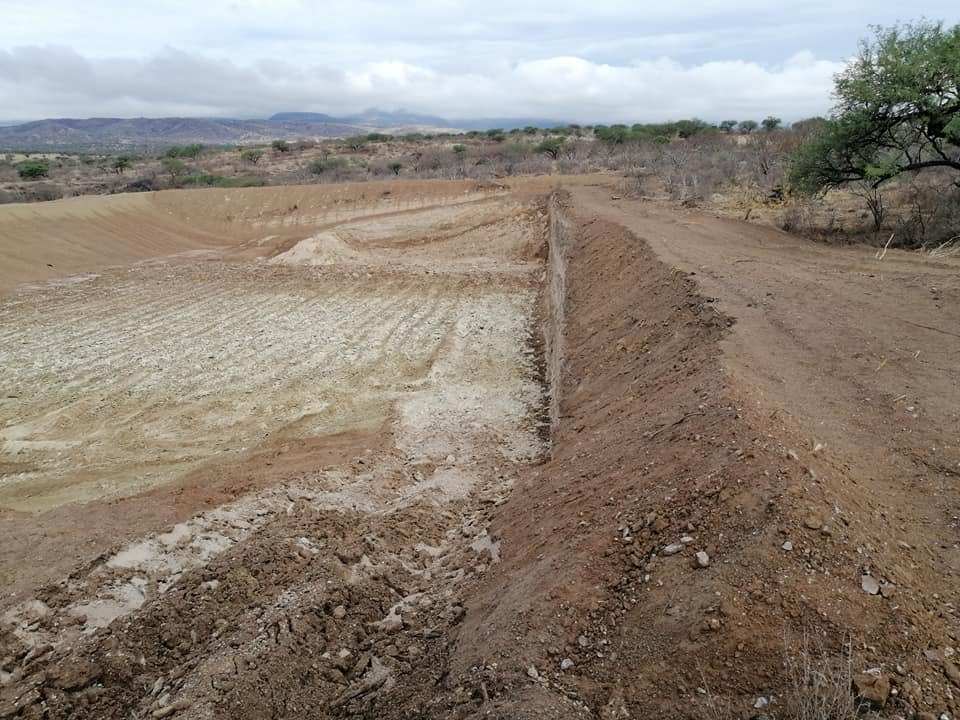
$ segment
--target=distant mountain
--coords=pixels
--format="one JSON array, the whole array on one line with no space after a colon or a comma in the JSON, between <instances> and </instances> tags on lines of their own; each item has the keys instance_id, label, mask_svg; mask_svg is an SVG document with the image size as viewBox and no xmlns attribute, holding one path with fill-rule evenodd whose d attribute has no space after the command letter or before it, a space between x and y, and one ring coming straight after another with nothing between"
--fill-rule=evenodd
<instances>
[{"instance_id":1,"label":"distant mountain","mask_svg":"<svg viewBox=\"0 0 960 720\"><path fill-rule=\"evenodd\" d=\"M278 139L346 137L378 130L391 130L399 132L510 129L528 126L551 127L566 123L537 119L508 119L502 118L453 120L401 111L389 112L372 109L362 113L341 117L305 112L282 112L267 119L169 118L126 118L48 119L0 127L0 150L119 152L146 152L176 145L199 143L215 146L263 143Z\"/></svg>"},{"instance_id":2,"label":"distant mountain","mask_svg":"<svg viewBox=\"0 0 960 720\"><path fill-rule=\"evenodd\" d=\"M370 109L363 112L349 115L336 117L321 113L301 112L285 112L274 114L268 120L274 122L336 123L366 126L377 128L391 128L411 126L421 126L437 128L457 128L449 121L440 117L410 113L402 110L394 112L383 111L376 109Z\"/></svg>"},{"instance_id":3,"label":"distant mountain","mask_svg":"<svg viewBox=\"0 0 960 720\"><path fill-rule=\"evenodd\" d=\"M525 127L549 128L569 126L569 122L537 118L467 118L465 119L453 119L449 120L452 126L465 130L485 130L498 128L505 130L521 129Z\"/></svg>"},{"instance_id":4,"label":"distant mountain","mask_svg":"<svg viewBox=\"0 0 960 720\"><path fill-rule=\"evenodd\" d=\"M341 120L332 116L320 113L308 112L284 112L275 114L268 118L268 122L275 123L300 123L304 124L321 123L340 123Z\"/></svg>"},{"instance_id":5,"label":"distant mountain","mask_svg":"<svg viewBox=\"0 0 960 720\"><path fill-rule=\"evenodd\" d=\"M0 149L15 150L143 151L184 144L230 145L260 143L280 138L294 139L298 138L341 137L370 131L365 127L335 123L277 122L261 120L210 119L204 118L92 118L88 119L48 119L0 128Z\"/></svg>"},{"instance_id":6,"label":"distant mountain","mask_svg":"<svg viewBox=\"0 0 960 720\"><path fill-rule=\"evenodd\" d=\"M466 118L454 119L411 113L404 110L392 111L384 111L373 108L360 113L342 116L332 116L320 113L298 112L286 112L278 113L270 117L269 121L286 122L318 122L360 125L383 129L414 126L466 130L485 130L497 128L508 130L530 126L542 128L564 126L570 123L540 118Z\"/></svg>"}]
</instances>

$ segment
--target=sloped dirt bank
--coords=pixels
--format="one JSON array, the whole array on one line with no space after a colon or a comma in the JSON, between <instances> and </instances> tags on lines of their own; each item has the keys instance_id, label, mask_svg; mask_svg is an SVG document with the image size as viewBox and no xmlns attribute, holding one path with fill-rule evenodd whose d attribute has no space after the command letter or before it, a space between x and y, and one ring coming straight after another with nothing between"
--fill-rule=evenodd
<instances>
[{"instance_id":1,"label":"sloped dirt bank","mask_svg":"<svg viewBox=\"0 0 960 720\"><path fill-rule=\"evenodd\" d=\"M523 475L490 527L501 543L503 560L473 593L451 662L455 674L497 677L500 695L485 704L487 716L516 717L539 707L560 717L641 718L811 717L797 707L834 705L888 717L954 717L958 677L952 657L957 640L956 522L957 392L946 357L958 345L948 330L957 306L942 304L958 290L947 268L902 257L873 273L855 253L814 248L778 232L749 232L737 224L663 208L611 202L608 188L578 187L564 214L574 229L567 280L564 370L552 459ZM928 362L912 366L903 392L879 373L908 349ZM722 294L723 313L703 291L705 287Z\"/></svg>"}]
</instances>

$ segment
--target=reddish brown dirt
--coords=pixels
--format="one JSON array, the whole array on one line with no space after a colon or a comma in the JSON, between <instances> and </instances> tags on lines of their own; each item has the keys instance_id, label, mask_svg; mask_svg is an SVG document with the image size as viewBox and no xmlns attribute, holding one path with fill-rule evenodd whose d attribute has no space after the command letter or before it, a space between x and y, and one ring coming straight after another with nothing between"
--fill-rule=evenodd
<instances>
[{"instance_id":1,"label":"reddish brown dirt","mask_svg":"<svg viewBox=\"0 0 960 720\"><path fill-rule=\"evenodd\" d=\"M156 717L193 718L717 718L757 716L756 698L778 697L763 713L790 720L794 662L807 638L815 664L850 655L854 674L874 667L893 690L878 714L891 717L960 712L955 702L958 584L957 479L960 475L960 265L892 251L880 262L869 249L818 246L770 229L612 196L612 184L603 179L568 179L558 207L572 231L567 260L563 371L550 459L521 471L510 492L490 465L486 481L455 501L414 503L383 513L328 509L294 496L290 509L202 567L185 572L175 585L137 611L67 645L30 649L10 635L0 638L0 717L103 718ZM44 530L30 527L25 515L0 516L3 531L25 535L2 558L51 557L72 536L68 524L78 522L77 545L44 569L13 574L14 586L57 609L74 597L71 583L56 583L80 561L255 489L294 482L302 469L352 461L375 440L357 434L317 456L313 447L273 465L270 452L202 470L188 482L102 505L48 510ZM541 179L512 188L518 198L543 194L554 181ZM864 574L878 580L883 596L860 589ZM383 622L400 602L403 625ZM101 529L114 514L123 518L115 533ZM709 555L708 567L696 568L696 551ZM63 615L35 619L41 630Z\"/></svg>"},{"instance_id":2,"label":"reddish brown dirt","mask_svg":"<svg viewBox=\"0 0 960 720\"><path fill-rule=\"evenodd\" d=\"M575 188L571 209L583 233L571 254L567 368L553 458L518 486L493 526L511 552L475 595L454 657L462 668L496 660L521 672L531 664L606 717L751 717L755 698L780 693L793 680L782 666L797 654L804 634L829 653L852 641L853 672L878 667L899 692L884 710L909 716L918 711L956 713L949 670L923 652L950 653L957 640L957 479L960 475L960 387L956 375L960 346L960 284L956 263L940 264L900 252L876 262L871 249L819 247L775 231L640 202L612 201L609 186ZM863 573L870 573L891 597L870 596L860 588ZM666 557L663 548L687 535L693 541L679 553ZM690 562L696 549L708 552L710 567L695 570ZM576 663L566 674L556 673L561 657ZM786 699L773 716L789 717Z\"/></svg>"}]
</instances>

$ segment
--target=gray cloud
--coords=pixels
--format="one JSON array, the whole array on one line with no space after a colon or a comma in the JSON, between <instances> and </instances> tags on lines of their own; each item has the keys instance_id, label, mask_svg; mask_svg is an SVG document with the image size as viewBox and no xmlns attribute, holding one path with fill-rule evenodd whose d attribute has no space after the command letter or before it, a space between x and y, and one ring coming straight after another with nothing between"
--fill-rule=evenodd
<instances>
[{"instance_id":1,"label":"gray cloud","mask_svg":"<svg viewBox=\"0 0 960 720\"><path fill-rule=\"evenodd\" d=\"M863 0L809 0L800 7L782 8L760 0L646 4L623 0L594 0L590 3L535 3L524 0L487 0L481 12L463 0L321 2L317 0L166 0L149 6L104 0L91 7L64 0L5 0L0 33L0 121L62 116L151 115L261 116L286 109L341 113L372 107L409 109L452 117L532 114L581 121L644 121L696 115L711 119L776 114L792 120L828 110L832 80L870 21L885 24L896 21L901 5ZM956 22L958 12L950 3L932 1L916 13Z\"/></svg>"}]
</instances>

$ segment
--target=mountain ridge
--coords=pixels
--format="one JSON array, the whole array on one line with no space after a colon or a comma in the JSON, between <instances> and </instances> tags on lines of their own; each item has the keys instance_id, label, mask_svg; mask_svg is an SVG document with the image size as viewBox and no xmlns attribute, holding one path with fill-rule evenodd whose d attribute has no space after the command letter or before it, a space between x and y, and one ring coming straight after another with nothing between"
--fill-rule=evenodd
<instances>
[{"instance_id":1,"label":"mountain ridge","mask_svg":"<svg viewBox=\"0 0 960 720\"><path fill-rule=\"evenodd\" d=\"M147 117L127 118L96 117L88 118L50 118L9 125L0 125L0 149L10 151L149 151L182 144L231 145L258 144L278 139L294 140L304 138L319 139L364 134L374 131L392 131L397 133L484 130L493 128L510 129L532 125L539 127L563 125L556 121L527 118L471 118L453 120L403 111L383 111L375 109L340 117L319 113L293 111L277 113L265 119L175 117L151 118Z\"/></svg>"}]
</instances>

